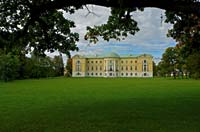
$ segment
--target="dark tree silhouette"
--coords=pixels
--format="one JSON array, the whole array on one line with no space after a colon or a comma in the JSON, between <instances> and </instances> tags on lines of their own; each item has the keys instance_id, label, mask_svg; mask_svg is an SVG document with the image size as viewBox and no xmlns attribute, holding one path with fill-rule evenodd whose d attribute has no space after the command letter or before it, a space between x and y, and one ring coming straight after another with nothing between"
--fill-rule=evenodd
<instances>
[{"instance_id":1,"label":"dark tree silhouette","mask_svg":"<svg viewBox=\"0 0 200 132\"><path fill-rule=\"evenodd\" d=\"M130 13L139 9L140 10L147 7L153 7L163 9L175 15L169 15L170 21L176 23L176 19L172 19L176 16L184 17L181 14L188 16L192 14L196 16L200 16L200 2L197 0L116 0L49 0L0 0L0 41L1 45L0 48L5 50L6 52L10 52L10 50L17 50L21 52L26 52L33 48L35 53L42 54L46 51L55 52L53 51L57 50L68 55L70 50L78 50L76 43L79 39L78 33L73 33L70 29L75 26L74 22L67 19L63 17L63 11L70 13L74 13L78 9L82 8L89 4L97 5L112 8L110 17L107 24L102 25L93 27L87 27L88 31L84 39L88 39L92 42L98 42L98 36L102 36L107 41L114 38L118 40L122 37L125 37L130 34L133 35L140 29L137 26L137 22L132 18Z\"/></svg>"}]
</instances>

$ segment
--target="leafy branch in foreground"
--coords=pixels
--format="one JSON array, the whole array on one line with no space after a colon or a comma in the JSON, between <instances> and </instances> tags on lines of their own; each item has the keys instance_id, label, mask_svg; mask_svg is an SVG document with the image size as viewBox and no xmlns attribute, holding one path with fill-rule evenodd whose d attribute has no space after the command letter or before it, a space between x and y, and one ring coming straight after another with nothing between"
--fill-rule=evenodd
<instances>
[{"instance_id":1,"label":"leafy branch in foreground","mask_svg":"<svg viewBox=\"0 0 200 132\"><path fill-rule=\"evenodd\" d=\"M111 11L111 16L109 16L107 23L99 26L89 27L88 25L87 29L88 31L85 36L85 39L90 41L91 42L95 43L98 41L98 37L101 36L104 40L108 41L111 39L115 39L120 41L122 39L126 39L124 38L128 36L128 34L134 35L137 31L138 33L139 29L137 25L137 22L132 18L131 13L131 12L136 11L136 9L124 8L126 9L118 8L112 8Z\"/></svg>"}]
</instances>

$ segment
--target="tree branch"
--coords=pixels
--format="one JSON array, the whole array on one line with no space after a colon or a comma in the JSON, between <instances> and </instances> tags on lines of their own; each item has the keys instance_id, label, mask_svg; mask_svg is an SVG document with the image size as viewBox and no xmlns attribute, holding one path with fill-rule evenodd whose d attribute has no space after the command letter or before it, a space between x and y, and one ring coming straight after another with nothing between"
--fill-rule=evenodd
<instances>
[{"instance_id":1,"label":"tree branch","mask_svg":"<svg viewBox=\"0 0 200 132\"><path fill-rule=\"evenodd\" d=\"M55 1L47 3L44 8L44 6L43 5L43 10L60 9L64 7L71 6L80 6L90 4L102 6L107 7L120 7L133 8L137 7L140 8L151 7L158 8L170 11L177 12L182 12L187 14L191 14L192 13L197 15L200 16L200 2L189 2L182 0L183 1L179 0L120 0L120 2L119 2L115 0L75 0L55 0Z\"/></svg>"}]
</instances>

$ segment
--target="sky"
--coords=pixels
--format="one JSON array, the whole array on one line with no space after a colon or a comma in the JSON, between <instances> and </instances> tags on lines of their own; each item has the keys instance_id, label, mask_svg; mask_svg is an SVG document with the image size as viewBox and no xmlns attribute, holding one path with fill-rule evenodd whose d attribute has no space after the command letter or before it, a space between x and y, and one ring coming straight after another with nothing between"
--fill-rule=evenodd
<instances>
[{"instance_id":1,"label":"sky","mask_svg":"<svg viewBox=\"0 0 200 132\"><path fill-rule=\"evenodd\" d=\"M124 40L120 41L112 40L108 42L101 39L97 44L89 43L89 41L84 40L84 36L86 32L86 27L89 26L100 25L107 22L108 18L110 14L110 8L103 7L91 5L86 7L92 12L88 14L88 10L84 7L84 9L77 10L74 14L68 14L64 13L64 17L75 22L76 27L71 30L80 34L80 39L76 46L80 47L78 52L71 52L72 57L74 54L89 55L102 54L110 52L115 52L120 55L125 54L150 54L154 56L155 61L159 61L159 60L167 47L175 46L176 41L166 36L168 30L172 28L172 25L164 23L161 19L161 14L163 15L163 19L165 19L164 10L153 8L145 8L143 12L139 11L133 12L132 16L138 23L140 30L134 36L130 35Z\"/></svg>"}]
</instances>

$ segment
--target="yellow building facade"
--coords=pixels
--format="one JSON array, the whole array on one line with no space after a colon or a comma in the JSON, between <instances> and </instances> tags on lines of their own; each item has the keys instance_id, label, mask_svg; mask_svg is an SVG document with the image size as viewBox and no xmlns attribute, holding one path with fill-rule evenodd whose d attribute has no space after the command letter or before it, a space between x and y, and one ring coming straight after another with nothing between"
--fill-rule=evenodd
<instances>
[{"instance_id":1,"label":"yellow building facade","mask_svg":"<svg viewBox=\"0 0 200 132\"><path fill-rule=\"evenodd\" d=\"M149 55L150 54L132 55L127 55L119 56L118 54L114 53L110 53L105 55L86 56L78 55L74 55L72 58L72 76L75 77L153 77L153 56Z\"/></svg>"}]
</instances>

